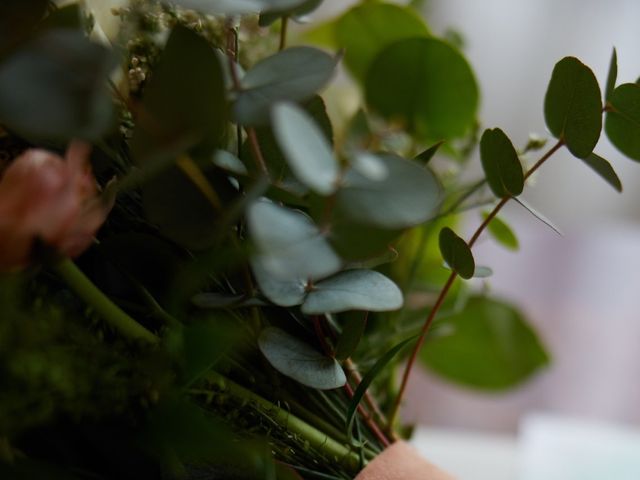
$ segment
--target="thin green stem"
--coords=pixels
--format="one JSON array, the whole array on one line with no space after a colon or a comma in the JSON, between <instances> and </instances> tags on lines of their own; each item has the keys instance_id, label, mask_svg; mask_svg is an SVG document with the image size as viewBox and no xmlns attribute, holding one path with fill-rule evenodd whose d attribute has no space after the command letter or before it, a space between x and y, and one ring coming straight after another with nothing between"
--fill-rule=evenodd
<instances>
[{"instance_id":1,"label":"thin green stem","mask_svg":"<svg viewBox=\"0 0 640 480\"><path fill-rule=\"evenodd\" d=\"M108 324L128 339L135 340L140 340L151 343L158 343L158 337L137 322L114 303L69 259L64 259L55 265L54 269L57 273L76 294L88 305Z\"/></svg>"},{"instance_id":2,"label":"thin green stem","mask_svg":"<svg viewBox=\"0 0 640 480\"><path fill-rule=\"evenodd\" d=\"M457 272L453 271L442 288L436 302L430 312L422 327L417 341L406 365L398 394L390 411L388 428L391 431L396 422L411 372L417 358L419 352L424 343L427 334L434 320L457 276ZM513 197L507 196L502 198L482 223L476 230L468 242L469 248L472 248L480 236L491 222L501 210ZM549 158L564 145L564 141L561 139L550 149L525 173L524 178L525 181Z\"/></svg>"},{"instance_id":3,"label":"thin green stem","mask_svg":"<svg viewBox=\"0 0 640 480\"><path fill-rule=\"evenodd\" d=\"M208 381L238 400L251 403L289 433L300 437L312 448L320 452L329 459L340 463L354 473L358 471L359 461L358 456L352 449L310 425L288 411L277 406L266 399L230 380L217 372L210 372L207 376ZM200 389L192 389L190 393L207 395L211 391Z\"/></svg>"}]
</instances>

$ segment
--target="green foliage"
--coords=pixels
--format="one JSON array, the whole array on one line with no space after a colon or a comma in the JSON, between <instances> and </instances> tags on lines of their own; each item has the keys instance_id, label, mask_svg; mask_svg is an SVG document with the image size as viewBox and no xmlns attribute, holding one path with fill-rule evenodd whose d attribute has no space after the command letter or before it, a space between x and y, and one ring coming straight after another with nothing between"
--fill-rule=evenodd
<instances>
[{"instance_id":1,"label":"green foliage","mask_svg":"<svg viewBox=\"0 0 640 480\"><path fill-rule=\"evenodd\" d=\"M625 155L633 160L640 161L640 85L633 83L626 83L617 87L610 96L608 102L609 107L607 112L605 128L609 139L617 149Z\"/></svg>"},{"instance_id":2,"label":"green foliage","mask_svg":"<svg viewBox=\"0 0 640 480\"><path fill-rule=\"evenodd\" d=\"M273 327L269 327L262 331L258 340L261 351L273 367L285 375L294 379L304 385L321 390L332 389L342 387L346 381L346 376L340 365L336 360L326 356L307 344L280 329Z\"/></svg>"},{"instance_id":3,"label":"green foliage","mask_svg":"<svg viewBox=\"0 0 640 480\"><path fill-rule=\"evenodd\" d=\"M485 130L480 141L480 148L482 165L489 185L496 196L500 198L507 196L516 196L523 192L524 184L524 175L518 155L512 143L503 131L498 128Z\"/></svg>"},{"instance_id":4,"label":"green foliage","mask_svg":"<svg viewBox=\"0 0 640 480\"><path fill-rule=\"evenodd\" d=\"M452 328L452 334L430 339L421 355L422 361L432 370L445 378L460 384L490 390L502 390L521 383L549 362L548 356L535 333L527 324L521 314L510 305L483 297L473 297L466 305L462 312L438 320Z\"/></svg>"},{"instance_id":5,"label":"green foliage","mask_svg":"<svg viewBox=\"0 0 640 480\"><path fill-rule=\"evenodd\" d=\"M507 223L499 217L495 216L488 225L488 230L495 240L506 248L514 251L519 249L519 242L516 235ZM486 210L483 214L483 219L486 220L490 214Z\"/></svg>"},{"instance_id":6,"label":"green foliage","mask_svg":"<svg viewBox=\"0 0 640 480\"><path fill-rule=\"evenodd\" d=\"M618 71L617 60L617 52L615 48L613 50L608 73L604 98L605 102L609 101L614 90L616 85L617 75Z\"/></svg>"},{"instance_id":7,"label":"green foliage","mask_svg":"<svg viewBox=\"0 0 640 480\"><path fill-rule=\"evenodd\" d=\"M445 42L434 38L410 38L395 42L382 50L376 57L367 72L365 84L366 101L378 112L387 118L400 120L411 133L424 140L460 137L469 131L475 122L478 105L478 90L472 70L464 57L454 48Z\"/></svg>"},{"instance_id":8,"label":"green foliage","mask_svg":"<svg viewBox=\"0 0 640 480\"><path fill-rule=\"evenodd\" d=\"M472 278L475 272L475 263L473 255L467 243L452 230L446 226L440 231L439 238L439 242L440 250L444 259L452 270L459 274L462 278L467 279Z\"/></svg>"},{"instance_id":9,"label":"green foliage","mask_svg":"<svg viewBox=\"0 0 640 480\"><path fill-rule=\"evenodd\" d=\"M605 159L594 153L592 153L582 161L590 167L594 170L594 171L617 191L622 193L622 184L617 174L609 162Z\"/></svg>"},{"instance_id":10,"label":"green foliage","mask_svg":"<svg viewBox=\"0 0 640 480\"><path fill-rule=\"evenodd\" d=\"M343 314L344 324L342 331L336 345L336 358L339 360L345 360L349 358L354 354L359 343L365 332L367 321L367 313L357 312L347 312Z\"/></svg>"},{"instance_id":11,"label":"green foliage","mask_svg":"<svg viewBox=\"0 0 640 480\"><path fill-rule=\"evenodd\" d=\"M424 22L411 9L394 4L379 2L357 5L337 19L333 25L335 39L338 46L345 49L345 55L344 60L351 73L360 81L364 81L368 70L376 56L386 47L400 40L416 37L429 37L429 31Z\"/></svg>"},{"instance_id":12,"label":"green foliage","mask_svg":"<svg viewBox=\"0 0 640 480\"><path fill-rule=\"evenodd\" d=\"M566 57L555 65L545 98L544 109L546 122L549 129L556 138L563 139L571 153L579 158L585 158L591 154L599 139L602 127L602 105L600 89L597 81L591 69L574 57Z\"/></svg>"}]
</instances>

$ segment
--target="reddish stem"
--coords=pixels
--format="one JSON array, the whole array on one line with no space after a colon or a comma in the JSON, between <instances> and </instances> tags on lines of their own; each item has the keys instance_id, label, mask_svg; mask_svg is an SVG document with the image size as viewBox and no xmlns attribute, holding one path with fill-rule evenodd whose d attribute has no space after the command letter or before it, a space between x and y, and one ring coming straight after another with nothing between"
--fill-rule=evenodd
<instances>
[{"instance_id":1,"label":"reddish stem","mask_svg":"<svg viewBox=\"0 0 640 480\"><path fill-rule=\"evenodd\" d=\"M373 420L371 416L364 408L361 404L358 404L357 409L361 416L364 421L373 434L380 442L386 449L391 443L378 426ZM354 391L347 381L344 387L346 392L350 399L352 399L354 395Z\"/></svg>"}]
</instances>

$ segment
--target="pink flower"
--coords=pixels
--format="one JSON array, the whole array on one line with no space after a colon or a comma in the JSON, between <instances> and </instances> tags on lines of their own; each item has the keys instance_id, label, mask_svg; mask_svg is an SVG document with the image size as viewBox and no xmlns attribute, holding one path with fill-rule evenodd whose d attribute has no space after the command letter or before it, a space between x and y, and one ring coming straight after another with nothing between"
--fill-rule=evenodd
<instances>
[{"instance_id":1,"label":"pink flower","mask_svg":"<svg viewBox=\"0 0 640 480\"><path fill-rule=\"evenodd\" d=\"M69 145L64 159L54 153L40 149L29 149L12 162L0 179L0 270L20 268L29 264L34 243L38 239L64 256L75 257L88 248L96 232L104 222L112 205L99 196L95 180L92 174L88 159L91 147L84 142L74 141Z\"/></svg>"}]
</instances>

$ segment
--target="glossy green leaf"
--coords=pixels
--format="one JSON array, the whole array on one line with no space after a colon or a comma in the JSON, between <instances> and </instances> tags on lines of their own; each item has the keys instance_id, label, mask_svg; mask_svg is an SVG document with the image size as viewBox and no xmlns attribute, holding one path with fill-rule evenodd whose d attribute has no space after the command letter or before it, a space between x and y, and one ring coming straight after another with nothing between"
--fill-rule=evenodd
<instances>
[{"instance_id":1,"label":"glossy green leaf","mask_svg":"<svg viewBox=\"0 0 640 480\"><path fill-rule=\"evenodd\" d=\"M617 53L614 47L613 50L610 62L605 92L605 101L609 101L614 90L617 78L618 69L617 62Z\"/></svg>"},{"instance_id":2,"label":"glossy green leaf","mask_svg":"<svg viewBox=\"0 0 640 480\"><path fill-rule=\"evenodd\" d=\"M468 279L473 277L475 270L475 263L473 255L466 241L457 235L454 231L447 227L440 230L439 239L439 245L442 256L451 269L458 273L463 279Z\"/></svg>"},{"instance_id":3,"label":"glossy green leaf","mask_svg":"<svg viewBox=\"0 0 640 480\"><path fill-rule=\"evenodd\" d=\"M618 192L622 192L622 184L617 174L610 163L605 159L594 153L581 160L590 167L602 178Z\"/></svg>"},{"instance_id":4,"label":"glossy green leaf","mask_svg":"<svg viewBox=\"0 0 640 480\"><path fill-rule=\"evenodd\" d=\"M516 196L523 192L524 184L524 173L517 153L512 143L505 133L499 128L485 130L481 138L480 145L481 162L488 182L491 189L496 196L500 198L507 196Z\"/></svg>"},{"instance_id":5,"label":"glossy green leaf","mask_svg":"<svg viewBox=\"0 0 640 480\"><path fill-rule=\"evenodd\" d=\"M66 140L77 137L91 139L99 137L115 126L112 101L107 88L108 77L115 63L112 53L102 46L91 42L81 32L70 30L49 30L37 36L0 64L0 122L7 127L28 138Z\"/></svg>"},{"instance_id":6,"label":"glossy green leaf","mask_svg":"<svg viewBox=\"0 0 640 480\"><path fill-rule=\"evenodd\" d=\"M284 50L262 60L252 67L242 79L242 89L239 93L233 107L234 116L237 123L245 125L263 125L269 123L271 107L276 103L282 101L291 101L295 102L307 100L328 83L333 74L336 65L337 59L319 49L308 47L293 47Z\"/></svg>"},{"instance_id":7,"label":"glossy green leaf","mask_svg":"<svg viewBox=\"0 0 640 480\"><path fill-rule=\"evenodd\" d=\"M303 313L312 315L327 313L335 313L352 310L379 311L387 311L399 309L403 303L403 294L394 282L377 271L371 270L356 270L343 271L329 278L314 284L307 296L301 308Z\"/></svg>"},{"instance_id":8,"label":"glossy green leaf","mask_svg":"<svg viewBox=\"0 0 640 480\"><path fill-rule=\"evenodd\" d=\"M131 147L135 159L140 163L175 156L184 150L184 139L191 139L190 143L206 147L207 154L211 154L218 145L223 137L228 119L223 71L219 59L211 45L201 36L184 27L178 26L172 30L149 83L145 87L142 103L145 114L136 122Z\"/></svg>"},{"instance_id":9,"label":"glossy green leaf","mask_svg":"<svg viewBox=\"0 0 640 480\"><path fill-rule=\"evenodd\" d=\"M336 208L346 216L358 222L389 229L401 229L419 224L430 218L438 206L440 199L440 186L431 172L416 163L391 154L386 153L376 155L388 173L384 178L377 180L366 177L354 169L349 170L344 179L344 187L338 190Z\"/></svg>"},{"instance_id":10,"label":"glossy green leaf","mask_svg":"<svg viewBox=\"0 0 640 480\"><path fill-rule=\"evenodd\" d=\"M636 161L640 161L640 85L632 83L627 83L619 86L614 90L609 100L609 107L606 118L605 130L608 137L612 144L621 152L628 157Z\"/></svg>"},{"instance_id":11,"label":"glossy green leaf","mask_svg":"<svg viewBox=\"0 0 640 480\"><path fill-rule=\"evenodd\" d=\"M478 88L472 70L464 57L454 48L442 41L432 38L410 38L393 43L381 51L376 57L368 70L365 85L366 101L382 115L391 119L398 119L404 122L409 131L423 139L445 139L462 136L474 125L478 106Z\"/></svg>"},{"instance_id":12,"label":"glossy green leaf","mask_svg":"<svg viewBox=\"0 0 640 480\"><path fill-rule=\"evenodd\" d=\"M338 165L330 145L321 130L304 110L292 104L285 103L275 105L272 116L273 130L279 145L282 150L290 168L298 180L320 195L328 195L334 192L337 187L339 172Z\"/></svg>"},{"instance_id":13,"label":"glossy green leaf","mask_svg":"<svg viewBox=\"0 0 640 480\"><path fill-rule=\"evenodd\" d=\"M367 323L368 312L353 311L351 312L346 312L340 317L344 320L343 327L337 342L335 355L338 360L345 360L351 357L354 353L364 334Z\"/></svg>"},{"instance_id":14,"label":"glossy green leaf","mask_svg":"<svg viewBox=\"0 0 640 480\"><path fill-rule=\"evenodd\" d=\"M500 390L512 387L522 382L550 361L539 339L520 313L514 307L498 301L482 297L473 297L466 305L463 312L441 319L454 329L450 335L430 338L421 353L421 359L430 369L447 379L471 387L493 390Z\"/></svg>"},{"instance_id":15,"label":"glossy green leaf","mask_svg":"<svg viewBox=\"0 0 640 480\"><path fill-rule=\"evenodd\" d=\"M348 406L346 419L347 431L350 435L357 408L369 387L374 380L399 352L411 342L416 340L415 336L401 342L388 351L378 359L372 368L365 374L357 388Z\"/></svg>"},{"instance_id":16,"label":"glossy green leaf","mask_svg":"<svg viewBox=\"0 0 640 480\"><path fill-rule=\"evenodd\" d=\"M304 278L290 279L283 280L269 273L262 265L260 260L254 258L252 262L252 268L258 285L263 295L274 304L285 307L289 307L302 304L306 293L306 281Z\"/></svg>"},{"instance_id":17,"label":"glossy green leaf","mask_svg":"<svg viewBox=\"0 0 640 480\"><path fill-rule=\"evenodd\" d=\"M545 98L544 107L545 120L550 131L556 138L563 139L571 153L579 158L585 158L592 152L599 139L602 127L602 103L599 85L591 69L574 57L566 57L555 65Z\"/></svg>"},{"instance_id":18,"label":"glossy green leaf","mask_svg":"<svg viewBox=\"0 0 640 480\"><path fill-rule=\"evenodd\" d=\"M489 232L496 241L508 249L514 251L519 249L519 242L517 237L509 225L503 221L500 217L497 216L492 219L487 228ZM488 218L489 212L485 211L483 214L484 221Z\"/></svg>"},{"instance_id":19,"label":"glossy green leaf","mask_svg":"<svg viewBox=\"0 0 640 480\"><path fill-rule=\"evenodd\" d=\"M304 385L321 390L335 389L343 386L346 382L346 376L338 362L334 359L324 355L306 343L282 330L275 327L267 327L259 336L258 343L260 350L272 366L281 373Z\"/></svg>"},{"instance_id":20,"label":"glossy green leaf","mask_svg":"<svg viewBox=\"0 0 640 480\"><path fill-rule=\"evenodd\" d=\"M365 4L357 5L338 18L335 24L335 36L338 46L345 49L345 64L354 76L359 80L364 81L368 69L377 54L387 46L399 40L415 37L425 37L429 35L429 31L423 20L411 9L398 5L387 3L370 2Z\"/></svg>"},{"instance_id":21,"label":"glossy green leaf","mask_svg":"<svg viewBox=\"0 0 640 480\"><path fill-rule=\"evenodd\" d=\"M444 140L441 140L425 150L418 154L414 159L415 160L425 165L427 165L435 155L444 142Z\"/></svg>"},{"instance_id":22,"label":"glossy green leaf","mask_svg":"<svg viewBox=\"0 0 640 480\"><path fill-rule=\"evenodd\" d=\"M280 280L316 279L325 277L334 273L340 269L341 261L329 245L321 232L306 215L299 211L284 208L264 200L256 202L250 206L247 215L249 229L257 248L255 258L268 273Z\"/></svg>"}]
</instances>

